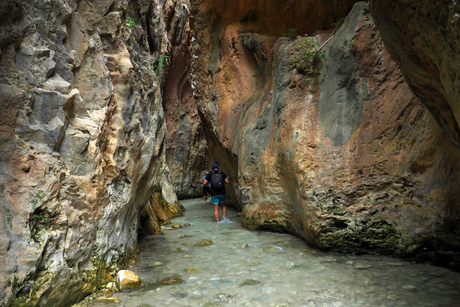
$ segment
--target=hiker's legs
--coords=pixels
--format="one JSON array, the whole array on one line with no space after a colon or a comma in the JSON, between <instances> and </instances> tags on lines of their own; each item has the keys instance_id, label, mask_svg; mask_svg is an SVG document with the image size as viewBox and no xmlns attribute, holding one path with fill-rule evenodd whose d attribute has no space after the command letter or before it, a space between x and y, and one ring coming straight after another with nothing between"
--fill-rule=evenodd
<instances>
[{"instance_id":1,"label":"hiker's legs","mask_svg":"<svg viewBox=\"0 0 460 307\"><path fill-rule=\"evenodd\" d=\"M214 207L214 216L216 220L216 222L219 222L219 203L213 203Z\"/></svg>"},{"instance_id":2,"label":"hiker's legs","mask_svg":"<svg viewBox=\"0 0 460 307\"><path fill-rule=\"evenodd\" d=\"M225 203L225 195L215 195L213 196L212 197L212 202L214 206L214 215L217 223L218 221L219 223L219 206L221 203L222 207L222 213L223 217L227 217L227 209Z\"/></svg>"},{"instance_id":3,"label":"hiker's legs","mask_svg":"<svg viewBox=\"0 0 460 307\"><path fill-rule=\"evenodd\" d=\"M225 203L221 203L222 205L222 211L223 217L227 217L227 209Z\"/></svg>"}]
</instances>

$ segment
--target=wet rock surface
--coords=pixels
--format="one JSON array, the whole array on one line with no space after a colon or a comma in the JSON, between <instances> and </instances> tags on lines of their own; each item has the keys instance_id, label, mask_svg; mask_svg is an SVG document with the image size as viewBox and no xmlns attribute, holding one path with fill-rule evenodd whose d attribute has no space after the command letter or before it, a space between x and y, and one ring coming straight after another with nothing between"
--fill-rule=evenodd
<instances>
[{"instance_id":1,"label":"wet rock surface","mask_svg":"<svg viewBox=\"0 0 460 307\"><path fill-rule=\"evenodd\" d=\"M141 280L140 279L137 275L137 274L128 270L122 270L117 273L117 283L118 289L122 291L141 287L143 285Z\"/></svg>"},{"instance_id":2,"label":"wet rock surface","mask_svg":"<svg viewBox=\"0 0 460 307\"><path fill-rule=\"evenodd\" d=\"M252 231L242 226L242 220L231 208L227 214L233 223L221 224L215 222L212 206L200 199L182 201L185 208L184 216L172 219L178 223L190 222L192 226L186 228L166 230L163 234L145 238L140 244L139 260L133 267L147 286L139 291L115 293L112 297L118 298L123 306L254 306L432 306L455 306L460 298L460 274L440 267L401 261L392 258L366 255L360 256L347 256L325 253L315 250L299 239L287 234ZM214 241L212 246L192 246L196 240L209 237ZM158 281L170 279L172 275L184 282L159 286ZM188 255L169 253L176 248L189 248ZM263 252L265 248L275 246L282 248L284 252ZM156 261L163 262L164 266L154 267L148 266ZM106 306L94 300L89 306ZM249 248L239 248L243 243L249 243ZM185 234L192 237L179 238Z\"/></svg>"},{"instance_id":3,"label":"wet rock surface","mask_svg":"<svg viewBox=\"0 0 460 307\"><path fill-rule=\"evenodd\" d=\"M382 40L367 2L357 2L350 11L335 21L337 26L298 31L293 35L280 36L273 24L259 31L251 27L258 22L241 22L231 13L238 12L236 8L220 15L209 9L206 2L198 1L192 24L196 43L192 43L191 82L196 85L194 90L197 106L206 129L210 157L220 162L221 166L230 176L232 184L228 189L228 201L241 208L245 224L256 229L292 232L300 235L311 244L322 249L354 253L369 250L403 256L416 256L460 271L458 190L460 153L423 101L411 92L413 85L404 81L422 73L432 83L439 83L438 73L432 74L421 64L415 70L409 67L418 57L409 55L407 72L401 72ZM389 36L394 39L390 50L403 51L413 44L408 38L402 46L397 46L398 33L406 30L411 11L390 1L376 1L373 8ZM308 56L303 46L313 46L315 42L321 51L320 63L309 69L298 64L300 55ZM443 77L453 89L455 76L449 67ZM270 11L254 7L255 19ZM421 14L425 9L423 4L413 3L413 9ZM438 102L446 95L432 92ZM342 11L331 5L331 15ZM442 14L456 10L446 5ZM454 40L455 31L442 42ZM420 86L426 92L431 90L420 81ZM426 14L432 22L438 14ZM439 31L437 27L422 35ZM417 33L416 27L405 34ZM450 63L445 54L443 63Z\"/></svg>"},{"instance_id":4,"label":"wet rock surface","mask_svg":"<svg viewBox=\"0 0 460 307\"><path fill-rule=\"evenodd\" d=\"M148 42L156 37L148 29L146 19L154 14L150 10L156 2L115 0L103 1L48 1L14 0L0 3L0 203L0 306L66 306L82 299L114 276L135 257L139 227L143 233L158 232L160 225L182 211L168 178L163 145L166 133L161 93L162 76L154 74L154 64L170 45L168 36L159 35L154 48ZM159 28L164 19L156 17L148 23L154 28ZM133 27L125 22L128 15L134 21ZM160 11L174 2L169 0L168 5L161 4Z\"/></svg>"},{"instance_id":5,"label":"wet rock surface","mask_svg":"<svg viewBox=\"0 0 460 307\"><path fill-rule=\"evenodd\" d=\"M382 34L382 38L392 56L398 64L411 88L426 106L457 148L460 148L460 106L459 81L455 74L460 68L460 61L457 55L460 51L459 42L460 27L459 20L459 6L457 1L432 2L428 1L407 1L400 3L385 0L381 1L370 1L371 10L377 26Z\"/></svg>"}]
</instances>

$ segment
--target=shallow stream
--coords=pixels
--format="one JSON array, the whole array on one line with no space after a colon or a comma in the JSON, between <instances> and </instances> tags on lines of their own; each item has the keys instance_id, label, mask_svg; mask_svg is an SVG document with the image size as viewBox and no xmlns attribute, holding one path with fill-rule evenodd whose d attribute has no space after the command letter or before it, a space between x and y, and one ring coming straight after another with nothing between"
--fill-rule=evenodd
<instances>
[{"instance_id":1,"label":"shallow stream","mask_svg":"<svg viewBox=\"0 0 460 307\"><path fill-rule=\"evenodd\" d=\"M441 267L407 262L392 258L377 256L348 256L320 252L310 247L300 239L287 234L253 231L244 228L236 211L229 209L228 213L230 222L216 223L213 216L213 205L200 199L181 201L186 209L183 216L172 219L174 226L183 228L166 227L160 235L150 236L141 240L139 260L132 269L144 281L145 287L137 291L117 293L113 295L121 300L119 304L95 302L90 306L263 306L415 306L419 307L460 306L460 274ZM169 280L170 284L162 285L158 282L171 277L181 277ZM212 245L195 245L209 243Z\"/></svg>"}]
</instances>

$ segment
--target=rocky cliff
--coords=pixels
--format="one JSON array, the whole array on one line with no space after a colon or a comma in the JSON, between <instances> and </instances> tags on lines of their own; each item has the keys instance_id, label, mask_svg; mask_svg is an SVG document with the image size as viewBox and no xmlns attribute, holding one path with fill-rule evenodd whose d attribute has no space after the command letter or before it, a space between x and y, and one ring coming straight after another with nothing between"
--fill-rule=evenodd
<instances>
[{"instance_id":1,"label":"rocky cliff","mask_svg":"<svg viewBox=\"0 0 460 307\"><path fill-rule=\"evenodd\" d=\"M66 306L74 303L112 279L117 270L135 258L137 235L160 232L160 225L182 210L176 199L200 195L199 180L212 162L217 161L230 177L229 202L240 209L247 227L292 232L321 249L355 253L371 251L418 258L460 270L459 186L457 45L458 6L451 0L432 10L427 2L344 1L172 0L87 0L49 1L16 0L0 2L0 195L1 199L0 240L0 305Z\"/></svg>"},{"instance_id":2,"label":"rocky cliff","mask_svg":"<svg viewBox=\"0 0 460 307\"><path fill-rule=\"evenodd\" d=\"M443 103L442 110L455 114L441 96L434 100L426 99L438 95L429 89L445 84L438 77L447 74L451 83L442 96L454 101L456 96L449 95L455 87L454 66L446 70L439 67L436 74L420 65L415 69L404 57L415 59L415 54L399 55L395 62L385 46L391 27L381 37L367 3L351 1L342 3L312 1L305 5L316 13L303 15L305 22L296 21L297 15L304 11L291 2L281 5L244 1L252 5L235 5L227 10L227 2L194 1L193 28L198 43L192 43L192 84L196 84L195 95L209 144L209 153L213 160L219 160L233 180L234 199L249 227L293 232L302 236L307 242L323 249L350 252L374 251L405 256L415 256L458 269L460 265L458 253L459 244L458 169L459 153L454 140L454 120L446 120L429 105ZM399 16L380 2L373 5L374 14L386 24L396 17L398 21L411 19L410 12ZM389 47L399 51L406 45L413 45L410 40L401 41L394 33ZM433 84L430 88L415 76L422 75ZM293 9L280 20L278 12L288 8ZM422 37L435 46L434 36ZM434 30L447 32L441 25L433 25ZM400 70L398 64L409 65L406 72ZM448 65L449 55L445 53L443 67ZM327 6L327 14L320 14L323 5ZM405 23L397 25L401 32L405 30ZM431 58L441 61L434 51Z\"/></svg>"},{"instance_id":3,"label":"rocky cliff","mask_svg":"<svg viewBox=\"0 0 460 307\"><path fill-rule=\"evenodd\" d=\"M165 154L166 125L161 90L165 74L170 68L168 57L172 49L181 44L186 19L172 19L168 16L187 15L188 7L184 1L129 1L123 0L77 1L17 1L1 1L0 64L0 195L1 199L0 240L0 305L31 306L67 306L79 300L113 278L114 274L136 256L138 232L147 233L158 231L161 224L182 211L169 180ZM172 27L176 30L172 34L163 29Z\"/></svg>"},{"instance_id":4,"label":"rocky cliff","mask_svg":"<svg viewBox=\"0 0 460 307\"><path fill-rule=\"evenodd\" d=\"M459 95L459 79L457 75L460 64L458 54L460 24L459 20L460 12L460 5L455 1L448 0L435 2L427 1L405 1L401 2L385 1L370 1L371 10L378 28L392 57L397 63L411 89L429 110L457 148L460 148L460 130L458 125L460 116Z\"/></svg>"}]
</instances>

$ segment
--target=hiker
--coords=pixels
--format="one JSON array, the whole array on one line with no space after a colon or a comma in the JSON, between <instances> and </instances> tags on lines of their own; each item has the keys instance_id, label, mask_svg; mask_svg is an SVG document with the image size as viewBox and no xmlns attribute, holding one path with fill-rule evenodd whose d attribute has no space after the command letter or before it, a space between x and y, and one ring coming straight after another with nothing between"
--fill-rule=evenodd
<instances>
[{"instance_id":1,"label":"hiker","mask_svg":"<svg viewBox=\"0 0 460 307\"><path fill-rule=\"evenodd\" d=\"M211 190L210 185L207 181L206 185L204 182L207 174L205 174L201 181L202 181L203 191L204 195L203 197L205 201L209 201L209 199L211 196Z\"/></svg>"},{"instance_id":2,"label":"hiker","mask_svg":"<svg viewBox=\"0 0 460 307\"><path fill-rule=\"evenodd\" d=\"M212 202L214 206L214 215L217 223L219 220L219 204L223 205L222 206L222 211L223 219L227 219L227 209L225 205L226 192L225 189L225 183L228 184L229 182L229 178L223 171L219 170L219 167L217 163L212 165L212 171L208 173L203 181L203 184L207 184L208 182L211 184L211 188Z\"/></svg>"}]
</instances>

